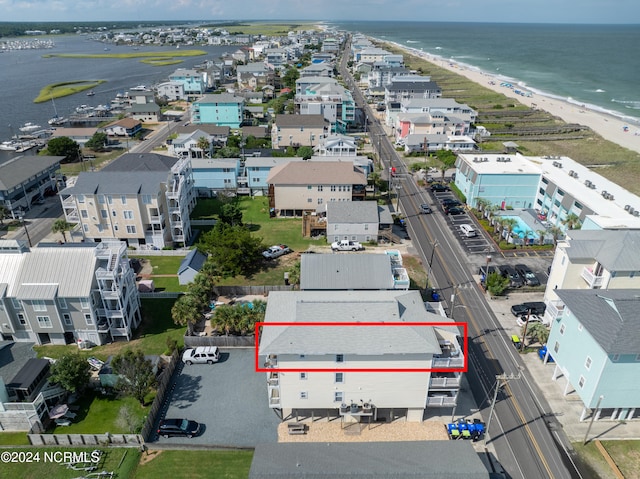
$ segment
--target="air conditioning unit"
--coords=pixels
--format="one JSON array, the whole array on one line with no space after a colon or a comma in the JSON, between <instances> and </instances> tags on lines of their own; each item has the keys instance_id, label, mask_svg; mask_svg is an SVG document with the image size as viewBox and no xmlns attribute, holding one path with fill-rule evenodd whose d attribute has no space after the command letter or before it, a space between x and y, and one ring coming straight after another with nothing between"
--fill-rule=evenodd
<instances>
[{"instance_id":1,"label":"air conditioning unit","mask_svg":"<svg viewBox=\"0 0 640 479\"><path fill-rule=\"evenodd\" d=\"M596 185L592 183L591 182L590 187L591 189L595 189L596 187Z\"/></svg>"},{"instance_id":2,"label":"air conditioning unit","mask_svg":"<svg viewBox=\"0 0 640 479\"><path fill-rule=\"evenodd\" d=\"M579 175L578 174L577 172L574 172L573 177L577 179Z\"/></svg>"},{"instance_id":3,"label":"air conditioning unit","mask_svg":"<svg viewBox=\"0 0 640 479\"><path fill-rule=\"evenodd\" d=\"M559 168L563 168L563 167L562 163L558 163L557 166Z\"/></svg>"},{"instance_id":4,"label":"air conditioning unit","mask_svg":"<svg viewBox=\"0 0 640 479\"><path fill-rule=\"evenodd\" d=\"M574 171L572 170L569 171L569 176L573 177L574 173Z\"/></svg>"},{"instance_id":5,"label":"air conditioning unit","mask_svg":"<svg viewBox=\"0 0 640 479\"><path fill-rule=\"evenodd\" d=\"M604 189L601 193L602 196L606 198L608 194L609 193L605 190Z\"/></svg>"},{"instance_id":6,"label":"air conditioning unit","mask_svg":"<svg viewBox=\"0 0 640 479\"><path fill-rule=\"evenodd\" d=\"M608 197L609 200L614 200L614 196L613 194L609 194Z\"/></svg>"},{"instance_id":7,"label":"air conditioning unit","mask_svg":"<svg viewBox=\"0 0 640 479\"><path fill-rule=\"evenodd\" d=\"M633 207L630 207L628 211L629 214L634 214L635 210Z\"/></svg>"},{"instance_id":8,"label":"air conditioning unit","mask_svg":"<svg viewBox=\"0 0 640 479\"><path fill-rule=\"evenodd\" d=\"M628 204L624 206L624 210L627 211L629 211L631 207L630 208L630 204L629 206Z\"/></svg>"},{"instance_id":9,"label":"air conditioning unit","mask_svg":"<svg viewBox=\"0 0 640 479\"><path fill-rule=\"evenodd\" d=\"M640 212L639 210L635 210L637 211L634 211L633 216L637 217L640 216Z\"/></svg>"},{"instance_id":10,"label":"air conditioning unit","mask_svg":"<svg viewBox=\"0 0 640 479\"><path fill-rule=\"evenodd\" d=\"M591 185L591 181L589 180L585 180L585 183L584 181L585 186L590 187Z\"/></svg>"}]
</instances>

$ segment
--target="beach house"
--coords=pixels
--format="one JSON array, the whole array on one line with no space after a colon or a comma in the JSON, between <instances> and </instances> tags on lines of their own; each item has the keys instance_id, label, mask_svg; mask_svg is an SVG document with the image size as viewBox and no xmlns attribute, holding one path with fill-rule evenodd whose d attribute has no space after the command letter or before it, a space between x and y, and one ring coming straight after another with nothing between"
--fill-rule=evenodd
<instances>
[{"instance_id":1,"label":"beach house","mask_svg":"<svg viewBox=\"0 0 640 479\"><path fill-rule=\"evenodd\" d=\"M205 95L192 103L190 109L191 118L193 123L198 124L214 124L220 126L227 126L231 128L239 128L243 119L244 103L244 99L228 93L212 94Z\"/></svg>"}]
</instances>

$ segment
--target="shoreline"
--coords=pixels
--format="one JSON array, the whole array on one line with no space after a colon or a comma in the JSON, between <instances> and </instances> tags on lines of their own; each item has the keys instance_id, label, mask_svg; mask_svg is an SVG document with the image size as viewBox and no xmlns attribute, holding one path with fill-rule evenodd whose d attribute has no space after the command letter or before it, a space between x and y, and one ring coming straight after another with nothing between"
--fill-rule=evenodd
<instances>
[{"instance_id":1,"label":"shoreline","mask_svg":"<svg viewBox=\"0 0 640 479\"><path fill-rule=\"evenodd\" d=\"M473 66L447 59L432 53L416 49L391 41L372 37L376 42L390 44L411 55L434 65L465 77L474 82L503 95L531 108L542 110L561 119L567 123L587 126L605 139L640 154L640 121L632 118L624 119L613 114L600 111L593 105L579 104L538 91L513 79L513 89L500 84L510 82L501 76L483 71ZM516 88L532 96L525 96L515 93Z\"/></svg>"}]
</instances>

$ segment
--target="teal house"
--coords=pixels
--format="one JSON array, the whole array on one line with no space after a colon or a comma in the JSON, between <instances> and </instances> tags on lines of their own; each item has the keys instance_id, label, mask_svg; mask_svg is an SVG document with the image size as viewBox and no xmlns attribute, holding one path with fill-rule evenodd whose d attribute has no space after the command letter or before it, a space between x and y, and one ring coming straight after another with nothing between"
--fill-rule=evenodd
<instances>
[{"instance_id":1,"label":"teal house","mask_svg":"<svg viewBox=\"0 0 640 479\"><path fill-rule=\"evenodd\" d=\"M577 394L584 405L580 420L586 420L590 409L596 421L604 417L614 420L629 420L640 415L640 327L640 291L636 289L581 289L577 290L555 290L561 302L561 312L552 323L547 350L555 362L554 380L565 381L564 395Z\"/></svg>"},{"instance_id":2,"label":"teal house","mask_svg":"<svg viewBox=\"0 0 640 479\"><path fill-rule=\"evenodd\" d=\"M244 99L227 93L221 94L209 94L194 102L191 106L191 118L194 124L214 124L220 126L227 126L231 128L239 128L242 122L244 109Z\"/></svg>"}]
</instances>

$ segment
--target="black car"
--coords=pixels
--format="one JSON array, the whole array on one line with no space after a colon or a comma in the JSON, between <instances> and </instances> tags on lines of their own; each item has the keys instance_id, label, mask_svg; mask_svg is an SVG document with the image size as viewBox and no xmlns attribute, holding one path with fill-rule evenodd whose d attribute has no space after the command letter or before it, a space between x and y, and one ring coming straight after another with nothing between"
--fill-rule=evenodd
<instances>
[{"instance_id":1,"label":"black car","mask_svg":"<svg viewBox=\"0 0 640 479\"><path fill-rule=\"evenodd\" d=\"M526 302L524 303L518 304L511 306L511 311L514 316L520 316L528 314L528 311L531 311L531 314L541 316L545 314L546 308L546 304L543 302Z\"/></svg>"},{"instance_id":2,"label":"black car","mask_svg":"<svg viewBox=\"0 0 640 479\"><path fill-rule=\"evenodd\" d=\"M160 421L157 434L166 438L173 436L181 436L190 438L196 436L200 431L200 424L195 421L184 419L165 419Z\"/></svg>"},{"instance_id":3,"label":"black car","mask_svg":"<svg viewBox=\"0 0 640 479\"><path fill-rule=\"evenodd\" d=\"M446 208L444 210L446 214L451 215L458 215L466 213L464 212L466 211L462 208L455 206L454 207Z\"/></svg>"},{"instance_id":4,"label":"black car","mask_svg":"<svg viewBox=\"0 0 640 479\"><path fill-rule=\"evenodd\" d=\"M539 286L540 282L536 275L532 272L530 268L525 265L521 264L516 264L514 267L516 271L521 276L527 286Z\"/></svg>"},{"instance_id":5,"label":"black car","mask_svg":"<svg viewBox=\"0 0 640 479\"><path fill-rule=\"evenodd\" d=\"M446 185L438 183L435 183L430 186L431 191L436 192L441 192L450 191L450 188Z\"/></svg>"},{"instance_id":6,"label":"black car","mask_svg":"<svg viewBox=\"0 0 640 479\"><path fill-rule=\"evenodd\" d=\"M488 267L485 265L479 267L478 273L481 277L491 275L489 274L497 273L499 274L498 268L496 266L490 265ZM488 273L487 275L487 271L488 269Z\"/></svg>"},{"instance_id":7,"label":"black car","mask_svg":"<svg viewBox=\"0 0 640 479\"><path fill-rule=\"evenodd\" d=\"M507 265L499 266L499 271L503 277L508 277L510 281L510 287L514 288L518 288L524 285L524 282L520 276L512 267Z\"/></svg>"},{"instance_id":8,"label":"black car","mask_svg":"<svg viewBox=\"0 0 640 479\"><path fill-rule=\"evenodd\" d=\"M444 205L453 205L453 206L462 204L460 202L460 201L455 198L445 198L441 200L441 204Z\"/></svg>"}]
</instances>

